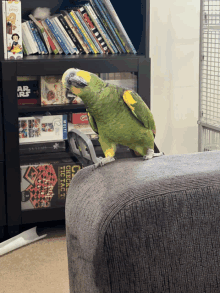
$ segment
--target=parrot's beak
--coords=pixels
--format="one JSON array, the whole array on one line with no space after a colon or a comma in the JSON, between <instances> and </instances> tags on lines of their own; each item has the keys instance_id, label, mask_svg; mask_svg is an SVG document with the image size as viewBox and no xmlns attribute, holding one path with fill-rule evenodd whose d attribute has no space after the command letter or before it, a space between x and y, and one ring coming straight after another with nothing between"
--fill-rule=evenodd
<instances>
[{"instance_id":1,"label":"parrot's beak","mask_svg":"<svg viewBox=\"0 0 220 293\"><path fill-rule=\"evenodd\" d=\"M77 76L77 71L78 73L79 69L72 68L68 70L64 73L64 74L62 79L67 89L70 89L72 86L76 88L85 88L88 84L88 83L83 77L79 76Z\"/></svg>"}]
</instances>

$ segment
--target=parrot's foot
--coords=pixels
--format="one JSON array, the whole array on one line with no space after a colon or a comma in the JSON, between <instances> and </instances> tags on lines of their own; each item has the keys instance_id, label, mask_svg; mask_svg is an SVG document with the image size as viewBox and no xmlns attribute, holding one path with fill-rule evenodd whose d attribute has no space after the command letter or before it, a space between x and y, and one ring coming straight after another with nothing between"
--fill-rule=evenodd
<instances>
[{"instance_id":1,"label":"parrot's foot","mask_svg":"<svg viewBox=\"0 0 220 293\"><path fill-rule=\"evenodd\" d=\"M153 149L149 149L148 148L147 153L143 158L145 160L152 159L154 157L158 157L164 155L164 153L162 152L158 153L154 153L154 150Z\"/></svg>"},{"instance_id":2,"label":"parrot's foot","mask_svg":"<svg viewBox=\"0 0 220 293\"><path fill-rule=\"evenodd\" d=\"M115 158L113 157L107 157L103 158L100 158L100 161L98 163L94 164L95 168L96 168L106 165L108 163L115 161Z\"/></svg>"}]
</instances>

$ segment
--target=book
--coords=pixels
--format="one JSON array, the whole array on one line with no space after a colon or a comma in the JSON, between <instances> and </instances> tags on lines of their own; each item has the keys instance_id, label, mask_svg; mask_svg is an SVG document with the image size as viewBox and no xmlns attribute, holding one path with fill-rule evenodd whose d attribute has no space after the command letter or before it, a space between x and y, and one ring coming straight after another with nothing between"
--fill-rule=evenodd
<instances>
[{"instance_id":1,"label":"book","mask_svg":"<svg viewBox=\"0 0 220 293\"><path fill-rule=\"evenodd\" d=\"M88 3L84 5L84 7L92 19L99 31L105 41L112 53L113 54L118 53L118 51L112 42L105 29L95 12L92 7L89 3Z\"/></svg>"},{"instance_id":2,"label":"book","mask_svg":"<svg viewBox=\"0 0 220 293\"><path fill-rule=\"evenodd\" d=\"M49 54L52 53L52 50L49 43L48 37L43 26L42 25L40 21L37 21L35 17L31 14L30 13L29 17L35 24L39 30L39 32L41 35L41 36L45 43Z\"/></svg>"},{"instance_id":3,"label":"book","mask_svg":"<svg viewBox=\"0 0 220 293\"><path fill-rule=\"evenodd\" d=\"M114 30L115 27L111 20L108 16L108 12L107 11L103 6L101 2L97 0L91 0L91 3L93 7L97 12L105 27L109 35L112 39L120 54L121 53L126 53L126 51L120 40Z\"/></svg>"},{"instance_id":4,"label":"book","mask_svg":"<svg viewBox=\"0 0 220 293\"><path fill-rule=\"evenodd\" d=\"M7 59L13 60L14 59L21 59L23 58L22 39L21 16L21 2L19 1L6 1L5 5L6 27L6 32L5 37L6 35L7 53Z\"/></svg>"},{"instance_id":5,"label":"book","mask_svg":"<svg viewBox=\"0 0 220 293\"><path fill-rule=\"evenodd\" d=\"M60 44L63 50L66 55L71 54L71 51L70 50L67 42L64 35L62 33L60 29L58 24L56 23L56 19L54 18L50 18L50 22L51 22L53 27L56 34L56 38L57 36L60 41Z\"/></svg>"},{"instance_id":6,"label":"book","mask_svg":"<svg viewBox=\"0 0 220 293\"><path fill-rule=\"evenodd\" d=\"M34 46L37 50L38 55L39 54L43 54L42 53L39 46L38 47L37 39L36 41L35 35L32 29L29 21L25 22L25 23L29 31L34 44Z\"/></svg>"},{"instance_id":7,"label":"book","mask_svg":"<svg viewBox=\"0 0 220 293\"><path fill-rule=\"evenodd\" d=\"M83 104L83 102L79 97L75 96L72 95L71 92L67 94L65 89L63 88L62 83L62 76L41 76L41 104L43 105L56 104L72 104L70 103L77 104Z\"/></svg>"},{"instance_id":8,"label":"book","mask_svg":"<svg viewBox=\"0 0 220 293\"><path fill-rule=\"evenodd\" d=\"M125 48L128 53L132 52L135 54L137 54L137 52L134 47L122 24L112 4L110 0L100 0L101 3L102 1L103 6L105 6L114 23L116 28L115 30Z\"/></svg>"},{"instance_id":9,"label":"book","mask_svg":"<svg viewBox=\"0 0 220 293\"><path fill-rule=\"evenodd\" d=\"M84 113L72 113L71 116L70 120L72 124L86 124L88 125L89 123L88 116L86 112L82 112Z\"/></svg>"},{"instance_id":10,"label":"book","mask_svg":"<svg viewBox=\"0 0 220 293\"><path fill-rule=\"evenodd\" d=\"M21 144L19 145L19 149L20 155L40 154L47 153L66 152L66 146L65 141L53 141L51 142L37 142L33 144L34 143Z\"/></svg>"},{"instance_id":11,"label":"book","mask_svg":"<svg viewBox=\"0 0 220 293\"><path fill-rule=\"evenodd\" d=\"M68 131L71 131L73 129L77 129L88 136L91 139L96 139L98 138L98 134L94 132L90 125L91 124L84 124L80 123L78 124L74 124L70 122L68 122Z\"/></svg>"},{"instance_id":12,"label":"book","mask_svg":"<svg viewBox=\"0 0 220 293\"><path fill-rule=\"evenodd\" d=\"M17 84L17 89L18 105L40 105L41 99L40 101L39 88L39 84L37 79L36 78L30 79L32 78L26 78L18 77Z\"/></svg>"},{"instance_id":13,"label":"book","mask_svg":"<svg viewBox=\"0 0 220 293\"><path fill-rule=\"evenodd\" d=\"M67 33L65 29L59 19L57 15L55 18L54 16L54 19L59 28L61 33L64 37L69 50L71 53L72 54L79 54L79 52L76 46Z\"/></svg>"},{"instance_id":14,"label":"book","mask_svg":"<svg viewBox=\"0 0 220 293\"><path fill-rule=\"evenodd\" d=\"M27 22L23 22L25 23L22 23L22 35L23 33L26 37L25 39L24 37L25 43L25 45L28 46L28 43L31 49L31 53L29 54L34 54L38 52L37 47L36 47L30 31L27 25Z\"/></svg>"},{"instance_id":15,"label":"book","mask_svg":"<svg viewBox=\"0 0 220 293\"><path fill-rule=\"evenodd\" d=\"M96 27L92 20L88 14L84 7L80 7L78 10L82 15L85 21L88 25L90 27L91 31L99 44L100 48L104 51L103 52L107 54L111 52L101 35L99 31Z\"/></svg>"},{"instance_id":16,"label":"book","mask_svg":"<svg viewBox=\"0 0 220 293\"><path fill-rule=\"evenodd\" d=\"M45 21L41 20L43 21L40 21L40 22L44 28L46 33L47 33L48 37L48 40L51 47L54 53L55 54L59 54L57 53L62 54L63 52L63 51L56 39L52 32L49 28L45 22Z\"/></svg>"},{"instance_id":17,"label":"book","mask_svg":"<svg viewBox=\"0 0 220 293\"><path fill-rule=\"evenodd\" d=\"M65 11L61 11L61 12L64 17L64 18L72 31L78 40L82 47L84 51L83 53L85 53L89 54L91 51L90 47L88 45L84 39L84 37L78 27L73 20L69 14Z\"/></svg>"},{"instance_id":18,"label":"book","mask_svg":"<svg viewBox=\"0 0 220 293\"><path fill-rule=\"evenodd\" d=\"M92 42L87 33L83 27L75 12L75 11L72 10L70 13L70 15L75 23L77 25L81 32L84 37L84 39L87 43L90 48L91 52L96 53L98 53L97 49L95 49L94 44L93 46Z\"/></svg>"},{"instance_id":19,"label":"book","mask_svg":"<svg viewBox=\"0 0 220 293\"><path fill-rule=\"evenodd\" d=\"M80 13L77 11L75 11L75 13L77 16L83 27L84 27L85 31L90 39L91 43L94 47L95 48L94 52L97 53L102 53L103 55L103 51L100 48L98 44L90 30L87 24L84 20Z\"/></svg>"},{"instance_id":20,"label":"book","mask_svg":"<svg viewBox=\"0 0 220 293\"><path fill-rule=\"evenodd\" d=\"M20 167L21 173L21 210L27 210L45 208L49 208L65 206L65 202L67 193L72 179L78 171L82 168L81 164L78 164L70 160L69 162L64 161L60 160L60 161L52 163L46 163L27 165L23 165Z\"/></svg>"},{"instance_id":21,"label":"book","mask_svg":"<svg viewBox=\"0 0 220 293\"><path fill-rule=\"evenodd\" d=\"M68 24L64 18L64 17L61 13L58 17L58 18L60 22L63 26L66 31L74 44L77 48L79 52L79 53L83 53L83 48L80 43L76 37Z\"/></svg>"},{"instance_id":22,"label":"book","mask_svg":"<svg viewBox=\"0 0 220 293\"><path fill-rule=\"evenodd\" d=\"M69 52L66 47L63 43L63 42L58 34L58 33L52 22L52 20L49 20L48 18L44 20L48 27L51 31L59 44L63 51L64 51L65 55L68 55L69 53Z\"/></svg>"},{"instance_id":23,"label":"book","mask_svg":"<svg viewBox=\"0 0 220 293\"><path fill-rule=\"evenodd\" d=\"M44 43L42 35L41 35L39 30L38 29L37 25L32 21L30 21L31 26L32 28L35 32L36 37L39 44L40 48L42 52L42 54L48 54L48 51Z\"/></svg>"},{"instance_id":24,"label":"book","mask_svg":"<svg viewBox=\"0 0 220 293\"><path fill-rule=\"evenodd\" d=\"M45 141L63 140L67 139L67 115L50 115L46 116L42 116L24 117L20 117L18 118L19 128L19 142L22 143Z\"/></svg>"},{"instance_id":25,"label":"book","mask_svg":"<svg viewBox=\"0 0 220 293\"><path fill-rule=\"evenodd\" d=\"M4 53L4 59L7 60L7 42L6 27L6 21L7 23L6 16L6 1L2 1L2 13L3 29L3 37Z\"/></svg>"}]
</instances>

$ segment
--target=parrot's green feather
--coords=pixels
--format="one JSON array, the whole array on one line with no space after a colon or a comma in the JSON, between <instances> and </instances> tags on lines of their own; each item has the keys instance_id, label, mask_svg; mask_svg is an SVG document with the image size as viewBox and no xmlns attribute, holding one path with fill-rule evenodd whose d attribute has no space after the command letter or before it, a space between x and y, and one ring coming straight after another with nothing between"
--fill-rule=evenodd
<instances>
[{"instance_id":1,"label":"parrot's green feather","mask_svg":"<svg viewBox=\"0 0 220 293\"><path fill-rule=\"evenodd\" d=\"M89 122L93 130L99 134L99 141L106 157L114 157L117 143L118 144L126 146L144 156L147 154L148 149L154 149L154 136L156 129L153 116L146 104L138 94L131 90L123 88L113 84L109 84L101 79L96 75L82 70L74 69L69 69L64 74L62 79L63 85L77 95L82 99L89 114Z\"/></svg>"},{"instance_id":2,"label":"parrot's green feather","mask_svg":"<svg viewBox=\"0 0 220 293\"><path fill-rule=\"evenodd\" d=\"M98 130L95 120L87 110L89 123L94 132L98 134Z\"/></svg>"}]
</instances>

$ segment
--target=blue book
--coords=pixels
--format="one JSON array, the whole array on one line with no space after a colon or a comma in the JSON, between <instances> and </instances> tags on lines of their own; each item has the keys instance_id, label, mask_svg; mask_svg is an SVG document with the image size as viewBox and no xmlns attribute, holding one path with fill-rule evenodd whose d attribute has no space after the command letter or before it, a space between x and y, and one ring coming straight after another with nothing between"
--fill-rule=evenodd
<instances>
[{"instance_id":1,"label":"blue book","mask_svg":"<svg viewBox=\"0 0 220 293\"><path fill-rule=\"evenodd\" d=\"M112 49L114 52L115 53L119 53L119 52L112 41L111 40L111 39L105 29L98 17L97 14L96 10L94 9L93 8L88 2L86 5L85 3L85 8L89 9L88 10L88 12L92 12L94 15L96 21L103 32L107 40L110 44Z\"/></svg>"},{"instance_id":2,"label":"blue book","mask_svg":"<svg viewBox=\"0 0 220 293\"><path fill-rule=\"evenodd\" d=\"M93 5L96 6L99 12L99 16L104 20L103 23L104 21L107 25L106 26L107 29L108 27L110 36L112 36L112 40L114 41L118 48L118 49L124 53L128 53L127 52L124 47L120 40L115 32L114 28L112 27L115 27L112 21L106 15L106 10L105 8L100 1L96 0L92 0Z\"/></svg>"},{"instance_id":3,"label":"blue book","mask_svg":"<svg viewBox=\"0 0 220 293\"><path fill-rule=\"evenodd\" d=\"M70 13L69 14L69 15L72 21L76 27L77 27L78 31L82 37L84 42L86 43L87 47L89 47L90 51L90 52L94 53L94 52L91 47L90 45L84 36L77 24Z\"/></svg>"},{"instance_id":4,"label":"blue book","mask_svg":"<svg viewBox=\"0 0 220 293\"><path fill-rule=\"evenodd\" d=\"M52 23L56 28L60 37L66 46L66 47L70 54L73 54L74 53L70 46L70 45L67 39L66 38L66 37L60 28L58 23L57 22L57 18L55 17L51 19Z\"/></svg>"},{"instance_id":5,"label":"blue book","mask_svg":"<svg viewBox=\"0 0 220 293\"><path fill-rule=\"evenodd\" d=\"M78 17L81 22L81 23L91 39L93 43L93 44L99 52L100 53L102 54L103 53L101 49L100 49L98 44L97 43L97 42L88 28L84 22L84 21L81 16L79 12L77 10L76 13Z\"/></svg>"},{"instance_id":6,"label":"blue book","mask_svg":"<svg viewBox=\"0 0 220 293\"><path fill-rule=\"evenodd\" d=\"M32 26L34 29L35 30L38 41L39 42L43 52L45 53L43 54L48 54L48 52L46 46L45 46L40 34L38 30L38 28L36 24L32 21L31 24L32 22Z\"/></svg>"},{"instance_id":7,"label":"blue book","mask_svg":"<svg viewBox=\"0 0 220 293\"><path fill-rule=\"evenodd\" d=\"M58 34L57 30L56 29L53 25L51 21L48 18L44 20L45 22L48 26L51 31L56 39L63 50L66 56L67 55L69 54L69 52L62 40Z\"/></svg>"},{"instance_id":8,"label":"blue book","mask_svg":"<svg viewBox=\"0 0 220 293\"><path fill-rule=\"evenodd\" d=\"M29 30L35 45L37 49L38 54L42 54L39 47L37 42L35 38L35 36L31 27L29 21L27 21L26 24Z\"/></svg>"}]
</instances>

